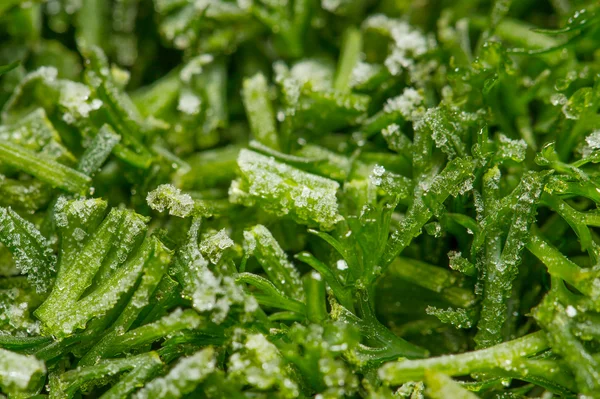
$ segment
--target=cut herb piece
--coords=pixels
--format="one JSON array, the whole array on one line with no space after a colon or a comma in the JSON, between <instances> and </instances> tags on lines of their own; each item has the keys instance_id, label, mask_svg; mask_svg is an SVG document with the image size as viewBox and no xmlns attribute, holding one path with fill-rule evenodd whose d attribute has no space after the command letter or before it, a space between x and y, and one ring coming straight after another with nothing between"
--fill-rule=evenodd
<instances>
[{"instance_id":1,"label":"cut herb piece","mask_svg":"<svg viewBox=\"0 0 600 399\"><path fill-rule=\"evenodd\" d=\"M77 168L81 172L89 176L93 174L99 170L103 163L107 160L113 149L119 142L120 138L109 125L103 125L96 135L87 149L82 155Z\"/></svg>"},{"instance_id":2,"label":"cut herb piece","mask_svg":"<svg viewBox=\"0 0 600 399\"><path fill-rule=\"evenodd\" d=\"M7 247L12 254L16 265L22 273L26 273L28 279L39 293L45 293L49 291L52 285L52 281L56 270L56 257L53 253L48 242L41 234L31 222L26 221L10 208L0 208L0 242Z\"/></svg>"},{"instance_id":3,"label":"cut herb piece","mask_svg":"<svg viewBox=\"0 0 600 399\"><path fill-rule=\"evenodd\" d=\"M139 367L148 367L152 360L160 362L156 353L150 352L141 355L135 356L129 358L105 360L97 365L75 369L60 375L51 380L51 397L56 398L69 398L73 397L82 385L96 380L100 381L105 380L105 377L117 375L125 371L133 370Z\"/></svg>"},{"instance_id":4,"label":"cut herb piece","mask_svg":"<svg viewBox=\"0 0 600 399\"><path fill-rule=\"evenodd\" d=\"M132 396L137 399L161 397L162 398L177 399L193 391L196 386L212 372L214 371L216 362L214 350L209 347L189 357L183 358L173 367L165 377L160 377L150 382L138 392Z\"/></svg>"},{"instance_id":5,"label":"cut herb piece","mask_svg":"<svg viewBox=\"0 0 600 399\"><path fill-rule=\"evenodd\" d=\"M44 363L32 356L25 356L0 348L0 388L6 393L13 395L26 394L38 391L43 384L46 371Z\"/></svg>"},{"instance_id":6,"label":"cut herb piece","mask_svg":"<svg viewBox=\"0 0 600 399\"><path fill-rule=\"evenodd\" d=\"M150 254L151 243L153 239L148 239L144 247L137 251L136 256L110 276L113 281L107 279L100 284L93 293L80 299L88 287L92 285L95 274L100 271L104 265L110 267L111 257L118 254L118 245L115 251L111 251L114 244L112 241L121 234L131 237L139 234L139 227L136 223L145 220L140 216L131 212L113 209L99 226L95 234L87 239L86 243L80 251L74 255L72 261L61 265L67 270L60 270L54 288L44 303L35 313L38 318L43 321L47 329L55 335L64 336L71 334L76 327L83 327L90 318L101 315L114 306L120 295L127 291L136 281L145 260ZM80 306L80 311L73 312ZM127 281L120 281L122 277Z\"/></svg>"},{"instance_id":7,"label":"cut herb piece","mask_svg":"<svg viewBox=\"0 0 600 399\"><path fill-rule=\"evenodd\" d=\"M444 374L433 371L427 370L424 375L427 388L426 393L433 399L442 399L450 397L458 399L477 399L478 396L461 387L459 384Z\"/></svg>"},{"instance_id":8,"label":"cut herb piece","mask_svg":"<svg viewBox=\"0 0 600 399\"><path fill-rule=\"evenodd\" d=\"M383 265L387 266L399 254L409 245L413 238L419 235L424 225L433 216L433 212L449 195L457 195L469 189L471 185L472 177L471 173L473 166L473 161L470 159L456 158L448 164L442 172L425 185L422 189L415 193L415 199L405 218L402 222L401 228L392 234L386 248L381 260Z\"/></svg>"},{"instance_id":9,"label":"cut herb piece","mask_svg":"<svg viewBox=\"0 0 600 399\"><path fill-rule=\"evenodd\" d=\"M320 226L325 229L331 229L341 218L338 212L336 193L339 186L337 182L299 170L252 151L242 150L238 158L238 164L241 175L239 179L234 181L230 189L230 201L250 206L257 205L268 211L280 216L289 215L300 223Z\"/></svg>"},{"instance_id":10,"label":"cut herb piece","mask_svg":"<svg viewBox=\"0 0 600 399\"><path fill-rule=\"evenodd\" d=\"M191 300L193 307L200 312L209 312L213 321L218 324L224 321L233 306L241 307L246 311L253 312L256 307L256 302L251 298L246 297L241 287L237 285L233 276L227 274L231 272L217 265L212 265L201 252L200 237L201 218L197 217L193 219L185 238L176 252L170 272L182 287L182 293L185 298Z\"/></svg>"},{"instance_id":11,"label":"cut herb piece","mask_svg":"<svg viewBox=\"0 0 600 399\"><path fill-rule=\"evenodd\" d=\"M510 202L510 208L513 214L505 244L500 253L497 244L498 237L494 236L490 241L488 250L496 252L490 257L482 272L483 290L483 298L480 317L478 324L478 332L475 339L480 347L486 347L502 342L500 331L505 320L507 301L511 293L512 283L518 273L516 267L520 262L521 253L525 246L528 239L528 233L530 226L534 219L536 210L536 204L542 192L545 174L528 174L523 177L520 184L511 195L515 195L516 199ZM497 206L491 203L492 208ZM489 210L490 213L498 210Z\"/></svg>"},{"instance_id":12,"label":"cut herb piece","mask_svg":"<svg viewBox=\"0 0 600 399\"><path fill-rule=\"evenodd\" d=\"M451 398L600 397L600 266L600 171L600 68L597 62L600 27L600 8L594 0L456 1L419 2L379 0L56 0L48 1L4 0L0 10L0 397L163 398Z\"/></svg>"},{"instance_id":13,"label":"cut herb piece","mask_svg":"<svg viewBox=\"0 0 600 399\"><path fill-rule=\"evenodd\" d=\"M258 74L244 80L243 98L251 129L256 140L263 144L276 150L279 149L279 142L277 130L275 123L275 117L269 96L269 88L265 78L262 74Z\"/></svg>"},{"instance_id":14,"label":"cut herb piece","mask_svg":"<svg viewBox=\"0 0 600 399\"><path fill-rule=\"evenodd\" d=\"M40 154L37 154L22 147L6 142L0 144L0 153L1 163L12 167L32 175L44 182L72 193L80 194L85 192L91 183L91 179L87 176L75 170L57 162Z\"/></svg>"}]
</instances>

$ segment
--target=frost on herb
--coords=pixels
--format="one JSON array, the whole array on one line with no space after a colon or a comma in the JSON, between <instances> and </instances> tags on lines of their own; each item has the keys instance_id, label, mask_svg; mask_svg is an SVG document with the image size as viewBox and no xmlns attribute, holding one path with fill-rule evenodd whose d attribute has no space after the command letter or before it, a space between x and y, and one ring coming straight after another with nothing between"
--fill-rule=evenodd
<instances>
[{"instance_id":1,"label":"frost on herb","mask_svg":"<svg viewBox=\"0 0 600 399\"><path fill-rule=\"evenodd\" d=\"M246 254L255 256L275 286L292 298L301 300L305 297L299 273L295 266L288 260L287 256L267 228L262 225L258 225L244 231L244 247Z\"/></svg>"},{"instance_id":2,"label":"frost on herb","mask_svg":"<svg viewBox=\"0 0 600 399\"><path fill-rule=\"evenodd\" d=\"M245 383L259 390L267 390L275 388L278 390L283 398L293 398L299 396L299 388L296 382L289 376L283 359L275 345L268 341L263 334L236 335L233 342L233 353L229 359L228 364L228 368L230 371L230 377L234 380L239 379Z\"/></svg>"},{"instance_id":3,"label":"frost on herb","mask_svg":"<svg viewBox=\"0 0 600 399\"><path fill-rule=\"evenodd\" d=\"M12 254L16 266L22 273L26 274L28 279L38 292L45 293L49 291L51 287L54 274L56 273L56 257L50 247L50 243L46 240L33 224L20 217L20 216L10 208L0 208L0 242L7 247Z\"/></svg>"},{"instance_id":4,"label":"frost on herb","mask_svg":"<svg viewBox=\"0 0 600 399\"><path fill-rule=\"evenodd\" d=\"M182 358L164 377L160 377L150 382L143 388L132 396L137 399L154 398L158 397L175 399L179 398L193 391L198 384L214 371L216 363L215 354L213 349L209 347L188 357Z\"/></svg>"},{"instance_id":5,"label":"frost on herb","mask_svg":"<svg viewBox=\"0 0 600 399\"><path fill-rule=\"evenodd\" d=\"M238 158L238 164L240 171L240 178L234 181L229 191L230 201L248 206L258 206L267 211L279 216L289 215L300 223L312 226L317 225L329 231L341 218L338 212L336 193L340 186L337 182L296 169L271 158L249 150L242 150Z\"/></svg>"},{"instance_id":6,"label":"frost on herb","mask_svg":"<svg viewBox=\"0 0 600 399\"><path fill-rule=\"evenodd\" d=\"M155 210L162 212L167 209L170 215L181 217L187 217L192 213L194 205L193 199L187 194L183 193L178 189L170 185L160 185L156 190L149 193L146 199L150 207Z\"/></svg>"},{"instance_id":7,"label":"frost on herb","mask_svg":"<svg viewBox=\"0 0 600 399\"><path fill-rule=\"evenodd\" d=\"M377 398L600 398L600 240L600 173L600 69L597 62L600 10L595 1L525 1L237 0L58 0L40 1L4 0L0 10L0 397L97 398Z\"/></svg>"},{"instance_id":8,"label":"frost on herb","mask_svg":"<svg viewBox=\"0 0 600 399\"><path fill-rule=\"evenodd\" d=\"M218 324L226 320L228 314L236 308L241 307L245 313L255 311L256 303L254 298L246 296L241 286L237 284L234 278L220 261L224 251L231 246L232 242L222 231L205 238L199 244L199 235L200 223L199 219L194 219L187 233L187 237L175 254L172 272L182 287L182 295L190 300L193 306L198 312L210 314L211 320Z\"/></svg>"},{"instance_id":9,"label":"frost on herb","mask_svg":"<svg viewBox=\"0 0 600 399\"><path fill-rule=\"evenodd\" d=\"M419 111L418 111L423 102L423 97L418 91L412 88L407 88L401 95L387 100L387 101L384 105L383 111L387 113L398 112L408 121L418 118Z\"/></svg>"}]
</instances>

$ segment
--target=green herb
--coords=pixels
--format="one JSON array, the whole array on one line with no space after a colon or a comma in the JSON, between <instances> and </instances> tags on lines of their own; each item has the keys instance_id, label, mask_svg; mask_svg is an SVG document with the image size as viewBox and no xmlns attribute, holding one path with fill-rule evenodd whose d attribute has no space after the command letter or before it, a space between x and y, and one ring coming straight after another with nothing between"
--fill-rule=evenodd
<instances>
[{"instance_id":1,"label":"green herb","mask_svg":"<svg viewBox=\"0 0 600 399\"><path fill-rule=\"evenodd\" d=\"M213 0L4 0L0 8L0 398L432 398L600 398L600 52L600 6L592 0L515 1Z\"/></svg>"}]
</instances>

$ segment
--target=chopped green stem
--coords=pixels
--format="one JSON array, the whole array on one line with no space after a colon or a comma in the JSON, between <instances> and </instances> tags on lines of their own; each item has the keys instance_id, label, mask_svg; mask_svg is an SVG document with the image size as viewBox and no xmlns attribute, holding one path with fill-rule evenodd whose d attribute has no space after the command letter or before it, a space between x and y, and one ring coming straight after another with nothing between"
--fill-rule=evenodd
<instances>
[{"instance_id":1,"label":"chopped green stem","mask_svg":"<svg viewBox=\"0 0 600 399\"><path fill-rule=\"evenodd\" d=\"M135 368L130 371L116 383L107 391L100 396L100 399L119 399L127 397L148 381L160 373L164 365L159 357L160 356L147 356L140 359Z\"/></svg>"},{"instance_id":2,"label":"chopped green stem","mask_svg":"<svg viewBox=\"0 0 600 399\"><path fill-rule=\"evenodd\" d=\"M244 231L244 243L247 253L254 255L263 268L272 283L282 292L289 297L293 298L300 301L304 300L304 293L302 284L299 273L295 267L288 259L285 253L267 228L262 225L257 225Z\"/></svg>"},{"instance_id":3,"label":"chopped green stem","mask_svg":"<svg viewBox=\"0 0 600 399\"><path fill-rule=\"evenodd\" d=\"M426 392L431 399L444 399L448 398L463 399L476 399L479 397L462 387L460 384L454 381L446 375L432 370L425 370L424 378L427 389Z\"/></svg>"},{"instance_id":4,"label":"chopped green stem","mask_svg":"<svg viewBox=\"0 0 600 399\"><path fill-rule=\"evenodd\" d=\"M0 348L2 348L23 353L35 352L40 346L46 345L52 341L51 337L41 336L25 336L23 337L6 334L0 334ZM40 358L39 356L36 357Z\"/></svg>"},{"instance_id":5,"label":"chopped green stem","mask_svg":"<svg viewBox=\"0 0 600 399\"><path fill-rule=\"evenodd\" d=\"M133 395L133 399L150 399L160 397L171 399L177 399L193 391L197 385L205 379L210 373L214 371L216 363L214 348L208 347L188 357L182 358L164 377L160 377L150 382L139 391Z\"/></svg>"},{"instance_id":6,"label":"chopped green stem","mask_svg":"<svg viewBox=\"0 0 600 399\"><path fill-rule=\"evenodd\" d=\"M91 179L87 176L69 167L59 163L41 154L38 154L17 145L7 142L0 142L0 159L2 164L9 165L33 176L46 183L72 193L81 194L85 193L91 183Z\"/></svg>"},{"instance_id":7,"label":"chopped green stem","mask_svg":"<svg viewBox=\"0 0 600 399\"><path fill-rule=\"evenodd\" d=\"M90 176L97 172L107 159L113 150L113 148L119 143L120 138L109 125L103 125L94 138L91 143L82 156L77 167L78 171L89 176Z\"/></svg>"},{"instance_id":8,"label":"chopped green stem","mask_svg":"<svg viewBox=\"0 0 600 399\"><path fill-rule=\"evenodd\" d=\"M354 309L352 292L348 287L344 287L335 274L331 270L331 269L317 259L311 254L307 252L303 252L296 255L297 259L309 265L319 273L331 288L342 305L347 309L352 310Z\"/></svg>"},{"instance_id":9,"label":"chopped green stem","mask_svg":"<svg viewBox=\"0 0 600 399\"><path fill-rule=\"evenodd\" d=\"M430 290L441 294L451 305L462 307L469 307L475 303L476 298L472 291L468 289L459 287L455 285L457 278L451 271L409 258L397 257L390 265L387 273L393 276L399 277L409 282Z\"/></svg>"},{"instance_id":10,"label":"chopped green stem","mask_svg":"<svg viewBox=\"0 0 600 399\"><path fill-rule=\"evenodd\" d=\"M581 393L593 395L600 391L600 364L575 337L570 328L571 322L570 318L567 313L565 307L556 300L553 295L548 294L539 306L535 309L535 317L539 324L547 329L547 338L554 352L562 355L565 361L572 369Z\"/></svg>"},{"instance_id":11,"label":"chopped green stem","mask_svg":"<svg viewBox=\"0 0 600 399\"><path fill-rule=\"evenodd\" d=\"M238 282L249 284L259 289L263 293L254 295L261 304L291 311L301 314L305 314L305 306L303 303L288 297L282 292L270 281L260 276L249 273L240 273L236 278L237 283Z\"/></svg>"},{"instance_id":12,"label":"chopped green stem","mask_svg":"<svg viewBox=\"0 0 600 399\"><path fill-rule=\"evenodd\" d=\"M380 378L391 384L397 385L405 382L422 380L425 376L425 370L435 370L453 376L467 375L476 372L491 371L495 369L503 369L507 366L512 367L511 362L537 354L549 348L549 344L544 333L540 331L523 337L488 348L456 355L450 355L421 360L403 360L385 364L379 371Z\"/></svg>"},{"instance_id":13,"label":"chopped green stem","mask_svg":"<svg viewBox=\"0 0 600 399\"><path fill-rule=\"evenodd\" d=\"M269 87L263 74L258 74L245 79L243 85L243 101L248 117L252 133L256 140L266 146L278 150L279 148L279 141L273 108L269 96Z\"/></svg>"},{"instance_id":14,"label":"chopped green stem","mask_svg":"<svg viewBox=\"0 0 600 399\"><path fill-rule=\"evenodd\" d=\"M153 342L175 332L188 329L196 329L204 320L195 311L188 309L183 311L177 308L175 311L155 322L136 328L114 338L111 345L104 350L104 357L110 357Z\"/></svg>"},{"instance_id":15,"label":"chopped green stem","mask_svg":"<svg viewBox=\"0 0 600 399\"><path fill-rule=\"evenodd\" d=\"M583 269L568 259L554 247L538 234L533 234L530 239L527 245L527 249L543 262L551 275L564 280L575 287L579 291L594 298L598 297L597 291L594 287L594 271L587 269Z\"/></svg>"},{"instance_id":16,"label":"chopped green stem","mask_svg":"<svg viewBox=\"0 0 600 399\"><path fill-rule=\"evenodd\" d=\"M313 323L321 323L328 319L328 315L326 307L326 291L325 282L321 275L317 272L307 273L303 278L304 282L304 289L306 293L306 312L308 320Z\"/></svg>"}]
</instances>

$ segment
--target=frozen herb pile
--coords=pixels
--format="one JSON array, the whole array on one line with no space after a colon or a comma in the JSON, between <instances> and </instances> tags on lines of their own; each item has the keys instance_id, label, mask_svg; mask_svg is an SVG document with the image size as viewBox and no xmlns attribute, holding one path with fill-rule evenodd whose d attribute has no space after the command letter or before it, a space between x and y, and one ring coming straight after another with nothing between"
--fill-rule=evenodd
<instances>
[{"instance_id":1,"label":"frozen herb pile","mask_svg":"<svg viewBox=\"0 0 600 399\"><path fill-rule=\"evenodd\" d=\"M565 0L421 0L1 0L0 13L0 397L19 398L475 398L600 398L600 79L600 5L595 1Z\"/></svg>"}]
</instances>

